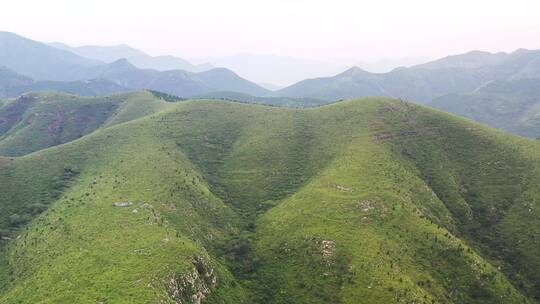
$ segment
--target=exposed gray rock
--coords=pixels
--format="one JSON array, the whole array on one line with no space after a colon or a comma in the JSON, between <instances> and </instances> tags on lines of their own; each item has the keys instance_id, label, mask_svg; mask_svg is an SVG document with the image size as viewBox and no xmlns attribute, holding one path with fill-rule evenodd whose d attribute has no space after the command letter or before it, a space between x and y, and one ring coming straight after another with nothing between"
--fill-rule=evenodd
<instances>
[{"instance_id":1,"label":"exposed gray rock","mask_svg":"<svg viewBox=\"0 0 540 304\"><path fill-rule=\"evenodd\" d=\"M217 278L213 268L211 266L205 259L199 256L195 256L192 258L193 270L185 274L180 275L175 274L164 280L169 297L177 304L191 303L198 304L202 304L207 297L217 286Z\"/></svg>"},{"instance_id":2,"label":"exposed gray rock","mask_svg":"<svg viewBox=\"0 0 540 304\"><path fill-rule=\"evenodd\" d=\"M118 207L127 207L132 205L132 202L124 201L126 202L115 202L114 201L113 206Z\"/></svg>"}]
</instances>

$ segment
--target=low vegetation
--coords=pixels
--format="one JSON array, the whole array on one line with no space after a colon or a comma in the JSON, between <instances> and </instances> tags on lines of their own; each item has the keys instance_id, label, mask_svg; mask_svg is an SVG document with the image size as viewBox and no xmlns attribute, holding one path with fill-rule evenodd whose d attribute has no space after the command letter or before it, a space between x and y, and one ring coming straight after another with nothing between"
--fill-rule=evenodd
<instances>
[{"instance_id":1,"label":"low vegetation","mask_svg":"<svg viewBox=\"0 0 540 304\"><path fill-rule=\"evenodd\" d=\"M53 147L13 145L15 152L0 158L0 219L2 257L0 261L0 303L382 303L538 303L540 286L540 224L540 142L507 135L455 116L400 101L383 98L371 98L300 110L211 100L171 102L158 94L146 92L99 99L70 100L71 105L111 103L119 97L114 109L97 119L96 127ZM25 138L38 135L40 130L20 134L23 118L4 131ZM70 132L74 125L66 123L64 132ZM15 102L10 100L0 111Z\"/></svg>"}]
</instances>

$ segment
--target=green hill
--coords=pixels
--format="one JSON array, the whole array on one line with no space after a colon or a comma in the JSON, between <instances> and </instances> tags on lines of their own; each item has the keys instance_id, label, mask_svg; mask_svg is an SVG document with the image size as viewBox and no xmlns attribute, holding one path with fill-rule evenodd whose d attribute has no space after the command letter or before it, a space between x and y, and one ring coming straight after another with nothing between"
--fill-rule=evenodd
<instances>
[{"instance_id":1,"label":"green hill","mask_svg":"<svg viewBox=\"0 0 540 304\"><path fill-rule=\"evenodd\" d=\"M18 157L0 158L0 225L3 240L0 267L0 303L426 303L538 303L540 296L540 230L540 152L538 142L504 134L454 116L407 103L383 98L371 98L300 110L206 100L168 103L148 93L137 93L120 105L133 110L129 114L108 116L92 133L67 143ZM149 112L139 110L148 103L155 105Z\"/></svg>"},{"instance_id":2,"label":"green hill","mask_svg":"<svg viewBox=\"0 0 540 304\"><path fill-rule=\"evenodd\" d=\"M71 141L94 131L99 128L134 119L165 109L169 105L150 93L132 93L107 97L81 97L63 93L46 92L26 94L19 98L6 103L0 106L0 155L13 156L22 155L42 149Z\"/></svg>"}]
</instances>

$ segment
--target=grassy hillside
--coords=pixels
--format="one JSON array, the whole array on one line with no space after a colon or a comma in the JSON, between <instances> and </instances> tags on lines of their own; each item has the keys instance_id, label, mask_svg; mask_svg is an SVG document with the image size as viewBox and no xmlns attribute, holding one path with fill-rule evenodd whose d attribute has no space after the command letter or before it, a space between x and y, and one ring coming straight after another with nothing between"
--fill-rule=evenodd
<instances>
[{"instance_id":1,"label":"grassy hillside","mask_svg":"<svg viewBox=\"0 0 540 304\"><path fill-rule=\"evenodd\" d=\"M0 106L0 155L13 156L22 155L45 148L68 142L92 132L101 127L138 118L166 108L167 104L160 101L150 93L144 92L93 98L83 97L62 93L36 93L28 94L10 102Z\"/></svg>"},{"instance_id":2,"label":"grassy hillside","mask_svg":"<svg viewBox=\"0 0 540 304\"><path fill-rule=\"evenodd\" d=\"M471 122L408 103L379 98L343 102L317 108L297 110L219 101L165 102L148 93L140 93L140 102L126 101L95 132L68 143L19 157L0 159L0 222L3 238L0 268L0 303L148 303L537 303L540 296L539 220L540 143L506 135ZM145 100L157 106L141 115Z\"/></svg>"}]
</instances>

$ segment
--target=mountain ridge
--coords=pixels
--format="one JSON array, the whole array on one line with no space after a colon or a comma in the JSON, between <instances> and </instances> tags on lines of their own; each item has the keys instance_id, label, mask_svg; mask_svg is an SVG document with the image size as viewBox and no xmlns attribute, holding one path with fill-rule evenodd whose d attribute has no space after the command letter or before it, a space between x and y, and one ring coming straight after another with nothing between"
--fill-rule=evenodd
<instances>
[{"instance_id":1,"label":"mountain ridge","mask_svg":"<svg viewBox=\"0 0 540 304\"><path fill-rule=\"evenodd\" d=\"M73 79L81 69L101 64L101 62L81 57L67 51L59 50L41 43L18 35L13 33L0 31L0 64L18 73L40 80L68 81Z\"/></svg>"},{"instance_id":2,"label":"mountain ridge","mask_svg":"<svg viewBox=\"0 0 540 304\"><path fill-rule=\"evenodd\" d=\"M108 63L124 58L128 60L140 69L154 69L159 71L176 70L184 70L192 72L201 72L214 68L209 63L194 65L184 59L169 55L151 56L137 49L130 47L129 45L123 44L112 46L101 46L91 45L74 47L58 42L47 43L54 47L72 52L80 56Z\"/></svg>"},{"instance_id":3,"label":"mountain ridge","mask_svg":"<svg viewBox=\"0 0 540 304\"><path fill-rule=\"evenodd\" d=\"M278 96L308 97L333 100L363 97L373 95L379 95L406 99L424 104L428 104L436 98L445 94L470 92L487 82L493 80L505 80L540 77L540 51L528 50L518 50L511 53L492 53L477 51L447 57L427 63L405 68L398 68L386 73L369 73L356 68L352 68L334 76L305 80L273 93Z\"/></svg>"}]
</instances>

